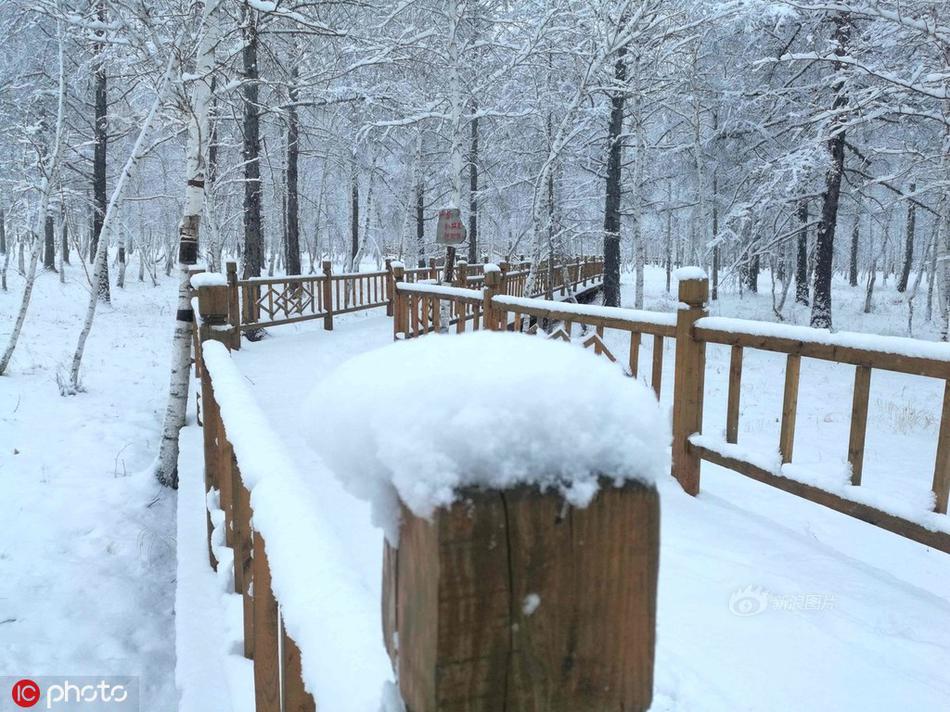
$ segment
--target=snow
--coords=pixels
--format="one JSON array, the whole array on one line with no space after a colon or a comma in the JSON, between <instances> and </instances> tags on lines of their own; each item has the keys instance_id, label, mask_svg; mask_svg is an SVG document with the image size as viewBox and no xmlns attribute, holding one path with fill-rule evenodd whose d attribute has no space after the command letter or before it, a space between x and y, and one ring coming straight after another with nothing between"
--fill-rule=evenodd
<instances>
[{"instance_id":1,"label":"snow","mask_svg":"<svg viewBox=\"0 0 950 712\"><path fill-rule=\"evenodd\" d=\"M0 677L37 675L137 676L144 709L171 710L177 708L174 680L175 492L158 486L149 470L157 452L168 381L169 348L178 277L162 278L158 289L129 278L125 289L113 288L111 305L99 305L95 326L89 337L82 372L83 391L71 397L60 396L56 378L68 370L88 299L83 268L74 252L74 264L66 265L65 284L60 284L58 273L39 271L30 312L8 374L0 378L0 598ZM6 344L22 294L23 280L10 265L8 292L0 291L0 343ZM9 688L4 688L0 708L9 703Z\"/></svg>"},{"instance_id":2,"label":"snow","mask_svg":"<svg viewBox=\"0 0 950 712\"><path fill-rule=\"evenodd\" d=\"M707 273L702 268L695 266L685 266L674 270L673 275L677 281L698 280L707 279Z\"/></svg>"},{"instance_id":3,"label":"snow","mask_svg":"<svg viewBox=\"0 0 950 712\"><path fill-rule=\"evenodd\" d=\"M191 276L190 281L193 288L198 289L202 287L214 287L227 286L227 280L226 276L220 273L207 271L195 274Z\"/></svg>"},{"instance_id":4,"label":"snow","mask_svg":"<svg viewBox=\"0 0 950 712\"><path fill-rule=\"evenodd\" d=\"M481 289L474 290L442 285L439 284L433 280L423 280L413 283L408 283L402 282L398 283L397 288L400 292L431 295L445 298L470 299L481 300L483 293Z\"/></svg>"},{"instance_id":5,"label":"snow","mask_svg":"<svg viewBox=\"0 0 950 712\"><path fill-rule=\"evenodd\" d=\"M608 361L569 344L510 333L480 331L459 335L427 337L393 344L347 361L311 393L305 419L314 425L309 430L311 444L352 493L371 502L374 520L394 545L398 542L399 500L418 516L429 518L436 509L453 503L465 487L505 490L522 484L556 489L574 506L585 507L598 492L598 476L609 478L617 485L631 479L652 481L667 468L668 427L651 392Z\"/></svg>"},{"instance_id":6,"label":"snow","mask_svg":"<svg viewBox=\"0 0 950 712\"><path fill-rule=\"evenodd\" d=\"M483 273L490 273L501 272L501 269L499 265L492 263L486 263L483 267Z\"/></svg>"},{"instance_id":7,"label":"snow","mask_svg":"<svg viewBox=\"0 0 950 712\"><path fill-rule=\"evenodd\" d=\"M730 333L740 333L758 336L773 337L806 343L883 352L913 358L923 358L941 361L950 361L950 344L895 336L883 336L874 334L847 332L832 332L828 330L788 324L710 316L697 320L695 326Z\"/></svg>"},{"instance_id":8,"label":"snow","mask_svg":"<svg viewBox=\"0 0 950 712\"><path fill-rule=\"evenodd\" d=\"M582 304L566 302L559 302L554 308L558 311L572 314L582 317L590 317L616 320L628 323L632 325L641 324L651 324L659 326L676 327L676 315L653 311L639 310L617 307L609 307L593 304ZM544 309L551 308L551 303L543 299L537 299L500 295L493 298L493 304L515 308L519 307Z\"/></svg>"},{"instance_id":9,"label":"snow","mask_svg":"<svg viewBox=\"0 0 950 712\"><path fill-rule=\"evenodd\" d=\"M379 707L380 686L367 687L365 679L387 679L391 665L381 645L381 630L365 615L366 593L348 559L342 556L324 519L317 515L321 507L319 493L310 491L251 392L244 377L223 344L211 341L203 343L203 362L209 373L229 441L232 445L244 484L250 489L253 527L264 537L273 586L287 632L300 648L304 685L323 708L341 712L366 712ZM192 544L201 548L203 539Z\"/></svg>"},{"instance_id":10,"label":"snow","mask_svg":"<svg viewBox=\"0 0 950 712\"><path fill-rule=\"evenodd\" d=\"M396 268L400 268L405 269L405 264L403 261L399 260L393 260L390 264L391 268L395 269Z\"/></svg>"},{"instance_id":11,"label":"snow","mask_svg":"<svg viewBox=\"0 0 950 712\"><path fill-rule=\"evenodd\" d=\"M772 474L819 488L848 500L867 505L918 524L931 531L940 531L950 533L950 517L898 502L861 486L850 485L850 467L844 466L840 467L837 477L830 478L805 467L791 463L782 464L778 452L765 452L749 449L736 444L730 444L716 438L694 434L690 438L691 442L726 456L746 461Z\"/></svg>"},{"instance_id":12,"label":"snow","mask_svg":"<svg viewBox=\"0 0 950 712\"><path fill-rule=\"evenodd\" d=\"M522 600L522 610L525 616L531 616L539 607L541 603L541 599L539 595L535 593L530 593Z\"/></svg>"}]
</instances>

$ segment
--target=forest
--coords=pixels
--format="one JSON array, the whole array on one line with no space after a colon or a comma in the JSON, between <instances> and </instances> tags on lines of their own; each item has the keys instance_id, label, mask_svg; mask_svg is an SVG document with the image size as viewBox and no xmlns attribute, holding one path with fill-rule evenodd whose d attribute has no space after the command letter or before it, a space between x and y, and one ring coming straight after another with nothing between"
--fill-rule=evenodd
<instances>
[{"instance_id":1,"label":"forest","mask_svg":"<svg viewBox=\"0 0 950 712\"><path fill-rule=\"evenodd\" d=\"M810 304L812 326L832 327L831 278L839 273L871 294L877 279L895 279L911 313L918 294L946 337L947 248L950 243L950 28L942 0L815 2L792 0L620 0L497 2L485 0L361 2L42 0L4 3L0 11L0 89L4 271L57 270L59 262L92 262L101 301L125 282L127 265L138 255L138 280L175 267L188 153L186 143L196 83L207 88L200 163L202 188L200 252L210 269L220 269L223 254L239 257L243 275L313 272L324 256L350 264L391 255L413 261L437 255L433 228L439 206L460 207L468 229L467 257L601 253L607 258L606 304L617 304L620 269L636 273L635 306L642 306L642 273L645 264L708 266L715 301L720 282L755 292L763 269L775 274L774 314L781 320L787 298Z\"/></svg>"}]
</instances>

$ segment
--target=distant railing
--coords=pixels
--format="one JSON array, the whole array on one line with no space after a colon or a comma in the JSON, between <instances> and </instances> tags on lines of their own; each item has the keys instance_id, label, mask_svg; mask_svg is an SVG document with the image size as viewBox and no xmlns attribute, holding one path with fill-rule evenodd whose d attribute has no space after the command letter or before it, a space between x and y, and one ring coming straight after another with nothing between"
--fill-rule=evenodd
<instances>
[{"instance_id":1,"label":"distant railing","mask_svg":"<svg viewBox=\"0 0 950 712\"><path fill-rule=\"evenodd\" d=\"M678 286L681 307L676 314L659 313L507 296L503 272L486 273L484 289L478 290L395 283L394 338L415 338L434 331L480 329L536 332L545 325L548 337L571 341L578 326L581 345L616 362L623 356L612 353L604 341L606 328L628 333L629 351L625 359L626 373L636 377L642 334L653 337L652 388L659 397L661 387L664 339L673 339L677 345L674 364L672 473L691 495L698 495L702 459L950 554L950 533L946 516L950 491L950 345L892 337L872 337L752 321L707 317L708 280L682 278ZM943 407L933 479L934 513L883 510L880 504L853 488L862 483L871 369L938 378L945 381ZM852 489L834 491L796 480L783 471L781 465L792 462L801 357L812 358L856 366L848 456ZM754 348L787 354L779 447L780 461L777 467L764 467L737 448L743 349ZM706 343L731 345L725 442L702 435ZM442 325L440 314L452 314L451 324Z\"/></svg>"},{"instance_id":2,"label":"distant railing","mask_svg":"<svg viewBox=\"0 0 950 712\"><path fill-rule=\"evenodd\" d=\"M238 279L236 262L227 262L226 269L229 297L229 321L236 334L251 332L264 328L318 319L323 319L325 329L332 331L334 316L360 311L386 307L388 315L392 315L394 282L392 261L387 259L385 269L377 271L333 274L331 262L323 261L321 274ZM595 257L567 258L555 268L553 290L563 295L579 284L593 284L603 274L603 260ZM453 284L474 288L483 286L485 264L469 264L459 260L453 274ZM502 269L510 274L507 283L510 295L524 296L531 262L520 261L510 265L502 262ZM425 268L402 268L401 281L412 283L437 281L442 278L444 268L433 258ZM543 261L536 272L534 295L547 293L549 270ZM239 339L235 338L231 345L240 349Z\"/></svg>"}]
</instances>

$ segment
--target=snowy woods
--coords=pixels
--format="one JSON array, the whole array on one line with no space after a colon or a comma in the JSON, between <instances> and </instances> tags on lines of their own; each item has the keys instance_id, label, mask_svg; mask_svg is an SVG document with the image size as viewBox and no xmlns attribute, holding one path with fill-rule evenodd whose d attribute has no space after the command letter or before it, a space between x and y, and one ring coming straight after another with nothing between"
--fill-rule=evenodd
<instances>
[{"instance_id":1,"label":"snowy woods","mask_svg":"<svg viewBox=\"0 0 950 712\"><path fill-rule=\"evenodd\" d=\"M833 277L865 292L869 311L875 286L893 280L906 302L907 332L913 333L915 313L935 322L946 339L950 281L950 24L939 0L813 2L809 0L547 1L498 3L487 0L330 3L269 1L145 2L41 0L0 6L0 158L2 162L0 270L17 269L28 278L18 320L27 319L34 273L80 263L72 277L94 285L71 365L60 377L64 394L81 390L81 355L99 303L119 298L131 263L143 283L171 273L179 259L179 235L198 237L198 261L220 271L225 256L241 259L241 276L317 272L323 258L356 270L362 261L394 256L412 263L440 254L434 240L437 210L459 206L470 237L461 253L471 261L602 253L606 260L605 303L618 305L620 270L635 273L634 305L643 306L643 265L702 264L710 271L714 301L721 287L757 292L760 273L769 270L774 316L782 321L790 303L808 304L813 326L834 327ZM7 338L0 370L5 370L19 334L19 327ZM180 400L182 385L173 373L172 392Z\"/></svg>"}]
</instances>

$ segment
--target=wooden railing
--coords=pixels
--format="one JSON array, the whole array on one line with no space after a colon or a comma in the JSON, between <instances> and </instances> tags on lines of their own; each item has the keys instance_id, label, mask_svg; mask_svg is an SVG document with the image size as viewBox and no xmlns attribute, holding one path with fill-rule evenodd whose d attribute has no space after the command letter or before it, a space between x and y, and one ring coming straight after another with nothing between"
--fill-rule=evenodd
<instances>
[{"instance_id":1,"label":"wooden railing","mask_svg":"<svg viewBox=\"0 0 950 712\"><path fill-rule=\"evenodd\" d=\"M435 513L432 521L416 517L403 505L401 546L385 546L381 608L385 644L407 709L442 709L447 706L477 709L502 708L511 701L559 699L573 709L646 709L652 700L659 548L659 502L655 487L634 480L621 486L604 474L605 487L590 504L574 509L555 492L520 485L493 492L473 492L463 501ZM195 370L200 380L208 557L211 567L233 580L233 590L241 599L244 656L252 661L255 712L314 712L326 685L326 652L309 652L314 640L352 662L375 643L369 635L352 643L325 634L333 626L313 625L314 617L335 618L342 601L362 590L362 582L335 570L333 609L323 610L321 598L300 593L313 587L313 562L304 561L311 542L324 549L319 527L309 528L314 514L305 485L229 354L234 332L228 322L231 309L229 289L217 275L196 281ZM543 592L546 606L538 612L511 608L508 596L498 596L498 588ZM418 293L438 288L464 299L472 290L402 283L399 287ZM546 514L556 510L573 522L566 539ZM550 571L590 571L568 585L550 577ZM508 529L504 511L515 506L510 535L488 545L486 537ZM538 545L512 548L503 542L523 538ZM561 660L577 656L570 675L565 677ZM491 285L501 280L501 272L488 269L485 277ZM631 526L637 531L616 542L615 533ZM460 660L459 644L478 653ZM473 616L471 591L476 591L479 615ZM533 665L534 675L507 675ZM501 645L485 645L486 629ZM512 639L510 631L520 626L526 633ZM614 583L606 588L599 582L604 574ZM482 525L472 530L475 509ZM578 643L576 630L587 631ZM550 667L536 667L546 658ZM519 576L511 576L512 561Z\"/></svg>"},{"instance_id":2,"label":"wooden railing","mask_svg":"<svg viewBox=\"0 0 950 712\"><path fill-rule=\"evenodd\" d=\"M449 327L460 334L468 328L536 332L541 324L547 327L548 337L571 341L576 327L581 345L616 362L624 357L611 352L604 340L606 328L628 333L629 349L624 362L626 372L636 378L642 334L652 336L652 386L658 397L661 390L664 338L677 343L674 366L672 473L692 496L699 493L701 461L705 460L950 554L950 538L946 518L950 488L950 345L892 337L872 337L743 320L710 318L706 309L708 286L706 279L682 279L679 284L680 308L676 315L506 296L503 273L487 273L484 289L475 290L395 283L394 338L412 338L444 329L439 317L445 307L453 317ZM933 479L934 512L903 516L885 510L855 489L836 492L793 479L780 468L767 468L752 461L737 448L743 351L750 348L787 354L779 446L781 465L792 462L801 357L856 366L848 456L853 487L862 483L870 381L873 368L944 380L944 398ZM725 442L702 436L705 366L706 343L731 346Z\"/></svg>"},{"instance_id":3,"label":"wooden railing","mask_svg":"<svg viewBox=\"0 0 950 712\"><path fill-rule=\"evenodd\" d=\"M272 574L265 538L272 536L262 529L252 510L251 493L253 482L242 471L246 465L235 447L241 428L253 428L253 442L245 453L262 448L272 456L280 451L274 436L228 356L226 347L230 342L228 291L226 287L204 286L198 289L198 312L195 366L201 382L201 406L204 446L208 549L211 566L216 569L221 565L217 557L225 546L233 552L233 557L221 557L231 568L235 593L242 597L244 656L253 660L255 708L258 712L280 712L284 710L315 711L314 700L306 690L302 679L300 649L285 629L279 603L271 586ZM287 469L281 462L272 462L268 464L279 472Z\"/></svg>"},{"instance_id":4,"label":"wooden railing","mask_svg":"<svg viewBox=\"0 0 950 712\"><path fill-rule=\"evenodd\" d=\"M392 261L387 259L385 269L380 271L333 274L331 262L322 262L322 274L238 279L236 262L227 262L226 269L229 297L229 323L235 331L232 348L240 348L239 334L269 327L319 319L323 319L325 329L332 331L334 316L360 311L385 307L388 315L392 316L394 279ZM553 290L563 295L580 286L594 285L603 275L603 260L595 257L570 258L555 267ZM506 283L509 295L524 296L531 262L519 261L511 265L502 262L501 268L508 276ZM454 271L452 284L476 289L483 285L485 265L458 261ZM427 267L401 269L400 281L415 283L441 280L444 268L433 258ZM548 288L548 268L543 262L537 271L533 295L544 294Z\"/></svg>"}]
</instances>

